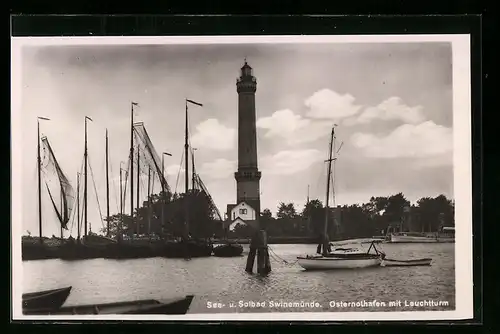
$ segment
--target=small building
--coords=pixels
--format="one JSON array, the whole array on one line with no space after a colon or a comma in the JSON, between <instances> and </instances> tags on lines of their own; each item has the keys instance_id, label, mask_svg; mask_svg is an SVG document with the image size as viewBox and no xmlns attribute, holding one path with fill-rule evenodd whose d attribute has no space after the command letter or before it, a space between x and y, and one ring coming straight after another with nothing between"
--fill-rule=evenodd
<instances>
[{"instance_id":1,"label":"small building","mask_svg":"<svg viewBox=\"0 0 500 334\"><path fill-rule=\"evenodd\" d=\"M227 218L226 222L225 227L230 229L239 224L243 224L253 226L257 223L257 214L256 210L249 205L249 204L243 201L238 204L227 204Z\"/></svg>"}]
</instances>

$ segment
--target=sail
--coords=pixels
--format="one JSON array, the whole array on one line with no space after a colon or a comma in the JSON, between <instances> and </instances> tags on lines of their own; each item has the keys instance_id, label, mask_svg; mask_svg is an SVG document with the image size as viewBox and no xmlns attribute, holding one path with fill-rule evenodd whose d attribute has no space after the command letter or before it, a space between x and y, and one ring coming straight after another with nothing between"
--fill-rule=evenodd
<instances>
[{"instance_id":1,"label":"sail","mask_svg":"<svg viewBox=\"0 0 500 334\"><path fill-rule=\"evenodd\" d=\"M159 176L160 182L165 191L170 192L170 187L167 182L162 171L161 160L153 145L144 125L142 122L133 124L136 141L140 152L144 152L144 154L141 158L141 165L146 166L154 171ZM145 172L147 175L147 170Z\"/></svg>"},{"instance_id":2,"label":"sail","mask_svg":"<svg viewBox=\"0 0 500 334\"><path fill-rule=\"evenodd\" d=\"M43 160L42 164L45 178L45 182L48 193L59 222L64 229L68 229L67 225L70 219L75 200L75 192L68 179L62 170L55 156L51 146L46 136L41 138L43 151Z\"/></svg>"}]
</instances>

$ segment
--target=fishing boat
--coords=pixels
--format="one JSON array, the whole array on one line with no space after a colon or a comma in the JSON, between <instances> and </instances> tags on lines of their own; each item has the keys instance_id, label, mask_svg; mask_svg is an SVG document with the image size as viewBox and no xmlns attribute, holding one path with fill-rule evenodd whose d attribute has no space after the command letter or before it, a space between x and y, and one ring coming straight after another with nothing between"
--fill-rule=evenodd
<instances>
[{"instance_id":1,"label":"fishing boat","mask_svg":"<svg viewBox=\"0 0 500 334\"><path fill-rule=\"evenodd\" d=\"M385 258L382 263L381 265L386 267L403 266L430 266L433 259L429 258L415 259L406 260L394 259Z\"/></svg>"},{"instance_id":2,"label":"fishing boat","mask_svg":"<svg viewBox=\"0 0 500 334\"><path fill-rule=\"evenodd\" d=\"M332 162L336 161L336 156L342 147L342 143L337 151L336 147L335 124L331 132L331 138L329 151L328 168L326 187L325 216L324 227L322 239L317 248L317 254L297 257L298 264L306 270L319 270L340 269L363 268L380 266L385 255L383 252L378 251L375 246L376 240L371 240L369 249L366 253L356 248L337 248L332 250L332 245L328 239L329 198L330 192L330 187L332 172ZM375 254L369 252L373 249Z\"/></svg>"},{"instance_id":3,"label":"fishing boat","mask_svg":"<svg viewBox=\"0 0 500 334\"><path fill-rule=\"evenodd\" d=\"M69 287L59 288L60 289L47 290L38 292L26 293L22 295L22 305L23 313L26 314L32 312L43 312L56 310L60 308L64 303L68 297L71 291L72 287L70 285Z\"/></svg>"},{"instance_id":4,"label":"fishing boat","mask_svg":"<svg viewBox=\"0 0 500 334\"><path fill-rule=\"evenodd\" d=\"M48 118L42 117L37 117L37 148L38 200L38 211L39 233L38 238L29 236L22 236L22 260L29 260L49 259L58 257L58 248L63 240L63 229L66 229L72 212L74 200L74 190L58 162L56 158L53 150L48 140L47 136L40 137L40 120L49 120ZM44 182L49 196L58 220L61 233L61 238L47 238L43 236L42 197L42 166L44 166L44 175L48 175ZM55 194L54 189L60 194L60 208L56 203ZM42 146L44 153L42 162L41 152Z\"/></svg>"},{"instance_id":5,"label":"fishing boat","mask_svg":"<svg viewBox=\"0 0 500 334\"><path fill-rule=\"evenodd\" d=\"M88 221L88 169L89 165L88 158L87 127L87 122L90 121L92 122L92 118L85 116L84 121L84 150L83 173L78 173L77 174L77 238L68 238L60 248L59 246L59 258L63 260L78 260L98 258L103 257L104 252L104 248L101 242L95 242L96 238L96 235L92 233L90 225ZM84 179L83 186L83 218L82 216L84 232L81 236L80 205L80 175L83 174Z\"/></svg>"},{"instance_id":6,"label":"fishing boat","mask_svg":"<svg viewBox=\"0 0 500 334\"><path fill-rule=\"evenodd\" d=\"M177 315L186 314L190 306L194 296L192 294L184 297L167 300L142 300L101 304L94 304L62 307L55 310L39 310L25 313L31 315L96 315L101 314L105 315L124 314L164 314Z\"/></svg>"},{"instance_id":7,"label":"fishing boat","mask_svg":"<svg viewBox=\"0 0 500 334\"><path fill-rule=\"evenodd\" d=\"M167 241L165 245L164 252L164 257L175 258L183 257L187 259L197 257L208 257L212 255L213 249L213 245L208 239L198 238L192 238L190 231L190 219L189 215L190 211L189 202L193 196L197 196L203 193L210 204L211 198L207 191L197 191L196 184L201 185L201 180L194 170L194 154L191 147L192 167L192 190L189 189L189 159L190 153L188 115L188 105L195 105L203 108L203 104L194 101L189 99L185 99L185 109L184 154L184 177L185 175L184 199L186 202L184 205L184 224L182 236L179 240Z\"/></svg>"}]
</instances>

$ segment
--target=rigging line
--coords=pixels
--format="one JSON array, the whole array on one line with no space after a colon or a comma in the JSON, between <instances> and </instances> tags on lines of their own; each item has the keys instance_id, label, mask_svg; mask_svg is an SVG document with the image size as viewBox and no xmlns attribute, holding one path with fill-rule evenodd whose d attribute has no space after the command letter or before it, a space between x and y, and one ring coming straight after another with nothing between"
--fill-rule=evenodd
<instances>
[{"instance_id":1,"label":"rigging line","mask_svg":"<svg viewBox=\"0 0 500 334\"><path fill-rule=\"evenodd\" d=\"M117 191L116 181L113 177L114 174L112 164L108 159L110 169L110 173L112 182L112 188L114 193L114 197L116 206L116 212L119 212L119 203L117 193L120 191Z\"/></svg>"},{"instance_id":2,"label":"rigging line","mask_svg":"<svg viewBox=\"0 0 500 334\"><path fill-rule=\"evenodd\" d=\"M125 215L125 208L126 194L128 181L128 177L130 169L130 155L129 153L129 158L127 161L127 168L125 171L124 181L123 192L119 195L122 196L122 197L124 205L123 209Z\"/></svg>"},{"instance_id":3,"label":"rigging line","mask_svg":"<svg viewBox=\"0 0 500 334\"><path fill-rule=\"evenodd\" d=\"M290 262L282 258L276 254L272 248L268 245L268 249L270 252L271 257L276 257L273 259L280 259L276 261L279 262L281 261L287 265L294 265L299 261L297 260L293 261L295 262Z\"/></svg>"},{"instance_id":4,"label":"rigging line","mask_svg":"<svg viewBox=\"0 0 500 334\"><path fill-rule=\"evenodd\" d=\"M84 170L85 163L85 159L83 156L80 170L80 190L81 188L80 194L83 194L84 182L82 182L82 178ZM81 237L82 236L84 227L82 223L82 221L80 221L80 227L78 233ZM84 207L83 202L81 206L80 204L80 211L81 209L80 216L80 220L82 220L84 211ZM83 200L83 196L80 196L80 199Z\"/></svg>"},{"instance_id":5,"label":"rigging line","mask_svg":"<svg viewBox=\"0 0 500 334\"><path fill-rule=\"evenodd\" d=\"M179 169L176 180L176 184L175 188L174 193L177 193L177 189L179 181L181 169L182 169L182 165L184 157L184 149L183 152L181 155L181 161L179 165Z\"/></svg>"},{"instance_id":6,"label":"rigging line","mask_svg":"<svg viewBox=\"0 0 500 334\"><path fill-rule=\"evenodd\" d=\"M90 171L91 171L91 177L93 182L94 190L95 192L98 209L101 222L103 228L105 227L102 214L98 196L98 194L95 182L94 174L91 166L89 157L87 157Z\"/></svg>"}]
</instances>

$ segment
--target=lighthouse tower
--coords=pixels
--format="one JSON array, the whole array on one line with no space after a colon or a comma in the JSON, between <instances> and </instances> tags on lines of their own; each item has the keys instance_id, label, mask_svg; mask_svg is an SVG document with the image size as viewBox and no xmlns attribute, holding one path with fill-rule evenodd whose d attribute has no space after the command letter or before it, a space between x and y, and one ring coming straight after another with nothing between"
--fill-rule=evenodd
<instances>
[{"instance_id":1,"label":"lighthouse tower","mask_svg":"<svg viewBox=\"0 0 500 334\"><path fill-rule=\"evenodd\" d=\"M253 75L253 71L246 61L245 61L236 84L238 96L238 169L235 174L235 178L237 182L237 203L239 204L243 202L250 206L252 210L255 214L254 218L258 223L260 212L260 183L261 173L258 169L256 129L256 119L255 96L257 85L256 79Z\"/></svg>"}]
</instances>

